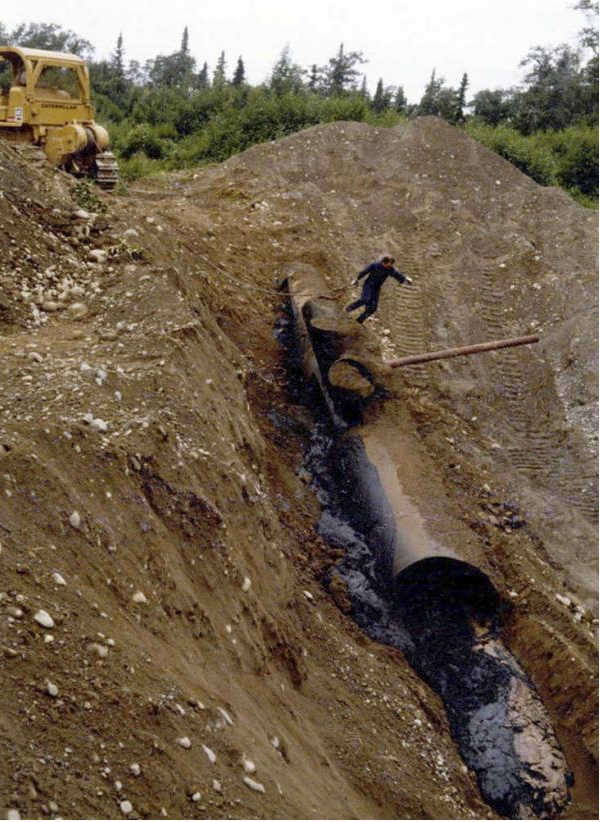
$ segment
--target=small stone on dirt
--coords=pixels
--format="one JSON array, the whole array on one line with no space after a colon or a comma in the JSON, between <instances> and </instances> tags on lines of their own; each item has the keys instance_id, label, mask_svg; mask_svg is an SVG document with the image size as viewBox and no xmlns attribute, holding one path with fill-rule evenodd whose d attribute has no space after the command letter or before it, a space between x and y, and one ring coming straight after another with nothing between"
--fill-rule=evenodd
<instances>
[{"instance_id":1,"label":"small stone on dirt","mask_svg":"<svg viewBox=\"0 0 600 822\"><path fill-rule=\"evenodd\" d=\"M99 643L90 643L87 647L88 652L94 654L100 658L104 658L108 656L109 651L108 647Z\"/></svg>"},{"instance_id":2,"label":"small stone on dirt","mask_svg":"<svg viewBox=\"0 0 600 822\"><path fill-rule=\"evenodd\" d=\"M251 789L258 792L265 793L265 789L263 784L258 782L247 776L243 780L246 785Z\"/></svg>"},{"instance_id":3,"label":"small stone on dirt","mask_svg":"<svg viewBox=\"0 0 600 822\"><path fill-rule=\"evenodd\" d=\"M34 616L34 620L43 627L48 628L52 628L55 624L53 618L44 610L38 610Z\"/></svg>"},{"instance_id":4,"label":"small stone on dirt","mask_svg":"<svg viewBox=\"0 0 600 822\"><path fill-rule=\"evenodd\" d=\"M214 764L216 761L216 755L212 749L207 746L203 744L202 747L205 753L211 764Z\"/></svg>"},{"instance_id":5,"label":"small stone on dirt","mask_svg":"<svg viewBox=\"0 0 600 822\"><path fill-rule=\"evenodd\" d=\"M256 770L256 766L254 762L246 757L244 753L242 760L242 765L246 773L254 773Z\"/></svg>"}]
</instances>

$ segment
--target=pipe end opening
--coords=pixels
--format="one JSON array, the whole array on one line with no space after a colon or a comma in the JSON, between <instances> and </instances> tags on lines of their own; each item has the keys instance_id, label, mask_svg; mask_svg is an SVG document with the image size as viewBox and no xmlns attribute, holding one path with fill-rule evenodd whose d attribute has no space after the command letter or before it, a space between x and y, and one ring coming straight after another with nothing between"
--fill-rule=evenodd
<instances>
[{"instance_id":1,"label":"pipe end opening","mask_svg":"<svg viewBox=\"0 0 600 822\"><path fill-rule=\"evenodd\" d=\"M416 611L429 613L433 609L449 613L461 611L480 624L496 622L500 609L500 596L487 575L469 563L449 557L429 557L411 564L397 575L394 581L394 595L396 607L405 615Z\"/></svg>"}]
</instances>

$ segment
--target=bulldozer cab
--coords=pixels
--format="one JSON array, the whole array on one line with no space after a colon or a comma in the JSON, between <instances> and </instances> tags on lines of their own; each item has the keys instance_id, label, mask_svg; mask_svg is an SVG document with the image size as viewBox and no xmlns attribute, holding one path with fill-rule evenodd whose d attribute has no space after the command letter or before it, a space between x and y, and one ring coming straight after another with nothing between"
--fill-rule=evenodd
<instances>
[{"instance_id":1,"label":"bulldozer cab","mask_svg":"<svg viewBox=\"0 0 600 822\"><path fill-rule=\"evenodd\" d=\"M18 47L2 46L0 50L0 124L17 128L23 125L42 127L62 124L70 120L84 121L93 120L93 111L90 104L90 88L88 70L82 58L75 55Z\"/></svg>"}]
</instances>

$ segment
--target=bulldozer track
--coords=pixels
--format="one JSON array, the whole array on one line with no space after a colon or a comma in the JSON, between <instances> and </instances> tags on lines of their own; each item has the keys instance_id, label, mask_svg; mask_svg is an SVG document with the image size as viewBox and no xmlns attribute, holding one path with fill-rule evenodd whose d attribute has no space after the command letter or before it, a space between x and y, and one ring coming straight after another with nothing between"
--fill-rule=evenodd
<instances>
[{"instance_id":1,"label":"bulldozer track","mask_svg":"<svg viewBox=\"0 0 600 822\"><path fill-rule=\"evenodd\" d=\"M96 155L95 159L96 171L96 178L99 186L106 190L111 190L115 188L119 181L118 165L117 161L112 152L104 152Z\"/></svg>"},{"instance_id":2,"label":"bulldozer track","mask_svg":"<svg viewBox=\"0 0 600 822\"><path fill-rule=\"evenodd\" d=\"M393 303L394 307L390 309L385 306L382 313L385 323L392 328L396 351L399 357L424 352L429 342L424 330L426 326L424 312L422 288L420 284L425 273L421 257L409 250L402 258L401 270L412 278L412 284L405 284L395 291ZM404 372L405 379L414 387L425 388L429 381L429 366L418 364L409 366Z\"/></svg>"},{"instance_id":3,"label":"bulldozer track","mask_svg":"<svg viewBox=\"0 0 600 822\"><path fill-rule=\"evenodd\" d=\"M553 424L564 419L564 410L554 386L551 412L546 418L531 412L537 403L538 385L553 383L551 368L535 353L512 349L490 358L489 367L493 374L492 382L498 386L497 397L505 407L504 430L498 434L506 437L506 453L519 472L561 496L563 500L589 519L597 519L598 509L595 469L588 457L561 449ZM506 290L497 288L498 267L492 263L481 266L479 283L480 287L481 315L491 336L506 332L507 316L504 312L508 300Z\"/></svg>"}]
</instances>

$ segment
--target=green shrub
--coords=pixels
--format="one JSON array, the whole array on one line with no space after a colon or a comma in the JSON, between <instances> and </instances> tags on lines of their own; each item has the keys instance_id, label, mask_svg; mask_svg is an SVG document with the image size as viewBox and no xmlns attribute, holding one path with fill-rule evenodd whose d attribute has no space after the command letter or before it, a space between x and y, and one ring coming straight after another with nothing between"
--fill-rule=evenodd
<instances>
[{"instance_id":1,"label":"green shrub","mask_svg":"<svg viewBox=\"0 0 600 822\"><path fill-rule=\"evenodd\" d=\"M255 100L243 109L228 117L228 121L223 119L224 124L229 121L229 127L236 130L238 150L242 150L252 145L274 139L283 135L281 111L275 98L270 99L264 96Z\"/></svg>"},{"instance_id":2,"label":"green shrub","mask_svg":"<svg viewBox=\"0 0 600 822\"><path fill-rule=\"evenodd\" d=\"M121 157L127 159L138 153L143 152L149 159L163 159L169 152L169 146L165 139L158 134L155 129L146 124L141 124L133 127L126 134L117 144L117 148Z\"/></svg>"},{"instance_id":3,"label":"green shrub","mask_svg":"<svg viewBox=\"0 0 600 822\"><path fill-rule=\"evenodd\" d=\"M108 130L112 146L118 150L118 147L121 143L126 135L132 127L131 121L125 119L118 121L110 121L103 123Z\"/></svg>"},{"instance_id":4,"label":"green shrub","mask_svg":"<svg viewBox=\"0 0 600 822\"><path fill-rule=\"evenodd\" d=\"M541 141L537 140L535 135L525 137L515 130L505 125L493 126L481 124L469 124L466 129L470 135L503 157L537 182L546 186L556 184L557 163L551 152Z\"/></svg>"},{"instance_id":5,"label":"green shrub","mask_svg":"<svg viewBox=\"0 0 600 822\"><path fill-rule=\"evenodd\" d=\"M124 116L122 110L108 97L102 94L95 93L92 98L92 101L96 110L96 120L104 124L107 120L113 122L117 123L123 120Z\"/></svg>"},{"instance_id":6,"label":"green shrub","mask_svg":"<svg viewBox=\"0 0 600 822\"><path fill-rule=\"evenodd\" d=\"M598 210L598 195L587 195L583 193L578 189L572 188L566 188L567 192L572 196L574 200L584 207L589 209Z\"/></svg>"},{"instance_id":7,"label":"green shrub","mask_svg":"<svg viewBox=\"0 0 600 822\"><path fill-rule=\"evenodd\" d=\"M277 132L281 135L289 135L319 122L321 118L319 109L321 100L317 95L311 95L304 93L297 93L289 92L281 96L274 98L275 112L275 118L278 124Z\"/></svg>"},{"instance_id":8,"label":"green shrub","mask_svg":"<svg viewBox=\"0 0 600 822\"><path fill-rule=\"evenodd\" d=\"M560 131L549 130L525 136L505 125L495 127L472 122L466 126L466 131L473 137L511 162L542 185L561 185L579 202L587 207L597 207L599 166L598 161L598 128L585 125L574 126Z\"/></svg>"},{"instance_id":9,"label":"green shrub","mask_svg":"<svg viewBox=\"0 0 600 822\"><path fill-rule=\"evenodd\" d=\"M167 145L165 146L165 150L170 149L169 141L177 140L179 136L176 127L172 122L157 123L152 129L153 135L158 138L167 141Z\"/></svg>"},{"instance_id":10,"label":"green shrub","mask_svg":"<svg viewBox=\"0 0 600 822\"><path fill-rule=\"evenodd\" d=\"M107 208L105 203L100 200L94 185L90 179L80 179L76 184L72 190L71 195L74 201L82 208L88 211L95 212L105 212Z\"/></svg>"},{"instance_id":11,"label":"green shrub","mask_svg":"<svg viewBox=\"0 0 600 822\"><path fill-rule=\"evenodd\" d=\"M132 105L131 118L137 123L155 125L159 123L174 123L181 109L186 104L186 98L182 95L180 90L172 87L145 87Z\"/></svg>"},{"instance_id":12,"label":"green shrub","mask_svg":"<svg viewBox=\"0 0 600 822\"><path fill-rule=\"evenodd\" d=\"M169 168L186 168L197 164L203 162L206 156L207 142L207 138L206 131L204 130L192 134L180 140L175 144L168 161Z\"/></svg>"},{"instance_id":13,"label":"green shrub","mask_svg":"<svg viewBox=\"0 0 600 822\"><path fill-rule=\"evenodd\" d=\"M219 115L214 119L210 121L205 131L206 147L203 155L199 159L221 162L227 159L233 154L243 150L246 146L236 113L230 111Z\"/></svg>"},{"instance_id":14,"label":"green shrub","mask_svg":"<svg viewBox=\"0 0 600 822\"><path fill-rule=\"evenodd\" d=\"M131 181L158 173L166 168L165 161L154 160L150 159L146 154L139 152L124 160L119 159L119 173L122 180L127 181Z\"/></svg>"},{"instance_id":15,"label":"green shrub","mask_svg":"<svg viewBox=\"0 0 600 822\"><path fill-rule=\"evenodd\" d=\"M325 122L344 121L355 121L362 122L366 121L370 113L370 108L366 99L357 93L350 95L340 96L323 99L321 121Z\"/></svg>"},{"instance_id":16,"label":"green shrub","mask_svg":"<svg viewBox=\"0 0 600 822\"><path fill-rule=\"evenodd\" d=\"M594 128L583 126L568 129L563 133L564 141L561 147L561 153L558 159L558 169L557 176L560 183L567 189L573 189L589 197L598 197L598 179L599 173L598 150L598 127Z\"/></svg>"},{"instance_id":17,"label":"green shrub","mask_svg":"<svg viewBox=\"0 0 600 822\"><path fill-rule=\"evenodd\" d=\"M386 127L393 127L406 120L406 117L398 112L391 109L378 113L370 110L365 122L378 127L388 128Z\"/></svg>"},{"instance_id":18,"label":"green shrub","mask_svg":"<svg viewBox=\"0 0 600 822\"><path fill-rule=\"evenodd\" d=\"M195 93L191 98L184 101L180 106L175 116L174 122L174 126L178 135L182 137L193 133L205 126L208 122L215 109L211 94L205 91Z\"/></svg>"}]
</instances>

